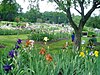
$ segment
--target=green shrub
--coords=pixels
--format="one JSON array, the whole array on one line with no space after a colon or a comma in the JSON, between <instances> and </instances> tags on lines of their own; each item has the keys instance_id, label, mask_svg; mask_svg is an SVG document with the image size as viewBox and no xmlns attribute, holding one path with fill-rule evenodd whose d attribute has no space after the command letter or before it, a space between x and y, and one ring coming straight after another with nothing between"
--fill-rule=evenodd
<instances>
[{"instance_id":1,"label":"green shrub","mask_svg":"<svg viewBox=\"0 0 100 75\"><path fill-rule=\"evenodd\" d=\"M15 75L13 74L20 75L61 75L59 74L64 75L93 75L91 74L95 75L99 75L100 73L100 56L96 57L91 55L87 55L89 54L84 52L86 51L83 52L86 54L85 57L80 56L80 51L79 53L75 53L70 49L69 48L65 50L62 50L62 49L57 52L59 53L50 53L49 49L48 51L47 49L46 52L44 55L39 53L41 51L36 48L31 48L31 50L28 46L25 51L23 48L24 47L19 46L22 47L17 50L16 48L17 53L18 51L18 56L15 56L13 59L9 57L7 58L6 59L8 53L5 53L7 54L1 56L1 60L0 65L1 66L0 73L2 75L6 75L7 71L6 73L5 70L3 68L4 65L9 62L9 64L11 64L13 68L8 72L8 75ZM47 59L53 59L50 61L45 58L47 58L46 55L48 54L52 57Z\"/></svg>"},{"instance_id":2,"label":"green shrub","mask_svg":"<svg viewBox=\"0 0 100 75\"><path fill-rule=\"evenodd\" d=\"M84 26L83 31L87 31L89 30L85 27Z\"/></svg>"},{"instance_id":3,"label":"green shrub","mask_svg":"<svg viewBox=\"0 0 100 75\"><path fill-rule=\"evenodd\" d=\"M62 39L68 37L68 33L53 33L41 32L35 32L31 33L28 37L30 39L37 41L42 41L44 37L48 37L50 42L51 41Z\"/></svg>"},{"instance_id":4,"label":"green shrub","mask_svg":"<svg viewBox=\"0 0 100 75\"><path fill-rule=\"evenodd\" d=\"M100 51L100 46L98 44L96 47L95 45L95 50L96 50Z\"/></svg>"},{"instance_id":5,"label":"green shrub","mask_svg":"<svg viewBox=\"0 0 100 75\"><path fill-rule=\"evenodd\" d=\"M96 33L92 31L88 31L88 36L96 35L94 34Z\"/></svg>"},{"instance_id":6,"label":"green shrub","mask_svg":"<svg viewBox=\"0 0 100 75\"><path fill-rule=\"evenodd\" d=\"M12 35L23 34L27 34L31 33L31 30L10 30L4 29L0 29L0 35Z\"/></svg>"}]
</instances>

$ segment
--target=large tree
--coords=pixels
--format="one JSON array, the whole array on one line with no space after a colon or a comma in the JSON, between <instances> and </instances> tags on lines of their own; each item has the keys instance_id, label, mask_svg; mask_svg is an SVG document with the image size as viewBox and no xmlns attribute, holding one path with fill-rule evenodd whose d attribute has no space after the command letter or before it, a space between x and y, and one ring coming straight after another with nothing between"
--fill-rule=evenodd
<instances>
[{"instance_id":1,"label":"large tree","mask_svg":"<svg viewBox=\"0 0 100 75\"><path fill-rule=\"evenodd\" d=\"M0 6L0 16L1 20L12 21L13 21L18 12L20 12L19 8L20 10L20 6L17 2L16 4L16 0L2 0Z\"/></svg>"},{"instance_id":2,"label":"large tree","mask_svg":"<svg viewBox=\"0 0 100 75\"><path fill-rule=\"evenodd\" d=\"M80 49L81 41L81 36L83 28L89 18L93 12L94 11L96 11L94 10L100 8L100 0L47 0L53 2L54 2L58 5L58 9L59 8L65 12L68 18L71 25L74 29L76 34L76 44L78 51ZM71 8L74 8L81 16L81 18L78 24L77 24L74 22L72 12L74 13L75 12L71 11ZM87 9L89 5L90 8L87 12L85 15L85 9ZM36 1L40 1L38 0L33 0Z\"/></svg>"}]
</instances>

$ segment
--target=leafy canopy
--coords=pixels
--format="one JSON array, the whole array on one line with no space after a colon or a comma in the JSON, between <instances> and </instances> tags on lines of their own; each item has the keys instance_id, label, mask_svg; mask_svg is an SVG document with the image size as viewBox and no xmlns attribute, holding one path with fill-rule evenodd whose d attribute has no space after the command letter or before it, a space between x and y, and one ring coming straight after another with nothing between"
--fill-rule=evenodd
<instances>
[{"instance_id":1,"label":"leafy canopy","mask_svg":"<svg viewBox=\"0 0 100 75\"><path fill-rule=\"evenodd\" d=\"M16 15L18 14L16 13L21 12L18 10L22 7L15 1L17 0L2 0L0 6L0 16L2 19L3 20L13 21L15 16Z\"/></svg>"}]
</instances>

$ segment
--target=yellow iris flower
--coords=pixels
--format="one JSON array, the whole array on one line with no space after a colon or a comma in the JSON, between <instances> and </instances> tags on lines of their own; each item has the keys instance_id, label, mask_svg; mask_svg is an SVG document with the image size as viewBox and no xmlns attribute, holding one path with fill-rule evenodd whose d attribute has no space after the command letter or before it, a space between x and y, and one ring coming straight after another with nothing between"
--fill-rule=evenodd
<instances>
[{"instance_id":1,"label":"yellow iris flower","mask_svg":"<svg viewBox=\"0 0 100 75\"><path fill-rule=\"evenodd\" d=\"M85 56L84 52L80 52L80 55L78 56L84 57L85 57Z\"/></svg>"},{"instance_id":2,"label":"yellow iris flower","mask_svg":"<svg viewBox=\"0 0 100 75\"><path fill-rule=\"evenodd\" d=\"M94 54L97 58L99 53L98 51L95 51Z\"/></svg>"},{"instance_id":3,"label":"yellow iris flower","mask_svg":"<svg viewBox=\"0 0 100 75\"><path fill-rule=\"evenodd\" d=\"M46 37L45 36L43 40L47 42L49 39Z\"/></svg>"}]
</instances>

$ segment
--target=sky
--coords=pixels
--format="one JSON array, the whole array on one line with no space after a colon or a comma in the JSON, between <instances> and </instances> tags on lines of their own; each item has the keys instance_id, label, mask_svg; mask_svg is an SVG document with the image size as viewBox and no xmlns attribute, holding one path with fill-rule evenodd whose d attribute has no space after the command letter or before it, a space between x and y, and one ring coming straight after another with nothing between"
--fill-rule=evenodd
<instances>
[{"instance_id":1,"label":"sky","mask_svg":"<svg viewBox=\"0 0 100 75\"><path fill-rule=\"evenodd\" d=\"M39 2L40 12L51 11L55 11L56 8L54 3L50 3L49 1L49 3L45 0L46 1L41 1ZM24 0L16 0L18 4L19 3L23 9L23 12L26 12L27 10L27 8L29 4L28 0L25 0L25 3Z\"/></svg>"},{"instance_id":2,"label":"sky","mask_svg":"<svg viewBox=\"0 0 100 75\"><path fill-rule=\"evenodd\" d=\"M47 0L44 0L39 2L40 12L51 11L56 11L56 7L57 7L55 3L51 3L49 2L48 4ZM27 10L27 8L29 4L28 0L25 0L25 3L24 0L16 0L18 4L19 3L23 9L23 12L26 12ZM100 8L99 10L97 8L92 14L92 15L96 14L94 15L99 15L100 14L100 10L99 12ZM75 15L79 15L79 13L72 8L71 11L73 13L75 13ZM86 9L85 12L86 13L89 9Z\"/></svg>"}]
</instances>

